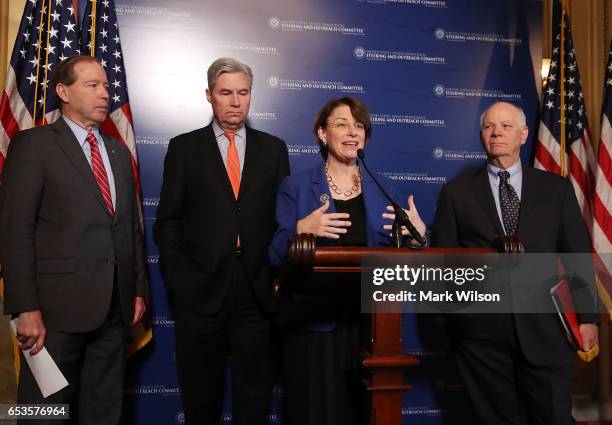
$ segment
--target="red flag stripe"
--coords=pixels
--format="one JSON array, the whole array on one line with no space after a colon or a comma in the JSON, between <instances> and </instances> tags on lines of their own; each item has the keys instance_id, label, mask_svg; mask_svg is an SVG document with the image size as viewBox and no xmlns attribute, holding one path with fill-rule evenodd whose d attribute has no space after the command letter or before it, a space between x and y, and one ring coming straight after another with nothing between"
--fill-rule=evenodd
<instances>
[{"instance_id":1,"label":"red flag stripe","mask_svg":"<svg viewBox=\"0 0 612 425\"><path fill-rule=\"evenodd\" d=\"M61 117L61 113L59 109L60 108L58 108L46 114L45 117L46 123L53 123L58 119Z\"/></svg>"},{"instance_id":2,"label":"red flag stripe","mask_svg":"<svg viewBox=\"0 0 612 425\"><path fill-rule=\"evenodd\" d=\"M602 201L601 206L603 208L609 208L606 204L605 200L609 200L612 199L612 188L608 181L608 177L600 167L597 172L596 183L596 189L595 193L599 196ZM599 153L600 160L600 164L603 162L609 162L610 159L607 154L601 151L606 149L602 142L600 143L600 155ZM603 157L607 157L604 159Z\"/></svg>"},{"instance_id":3,"label":"red flag stripe","mask_svg":"<svg viewBox=\"0 0 612 425\"><path fill-rule=\"evenodd\" d=\"M19 127L18 123L13 114L10 108L10 103L9 98L6 92L3 92L2 97L0 103L0 121L8 138L12 138L17 131L19 131Z\"/></svg>"},{"instance_id":4,"label":"red flag stripe","mask_svg":"<svg viewBox=\"0 0 612 425\"><path fill-rule=\"evenodd\" d=\"M132 162L133 177L135 188L136 193L139 197L139 201L142 194L141 186L140 181L139 174L138 165L135 158L132 156L131 160Z\"/></svg>"},{"instance_id":5,"label":"red flag stripe","mask_svg":"<svg viewBox=\"0 0 612 425\"><path fill-rule=\"evenodd\" d=\"M608 187L612 186L612 162L610 154L607 146L604 140L600 140L598 160L600 172L598 177L605 179L606 184Z\"/></svg>"},{"instance_id":6,"label":"red flag stripe","mask_svg":"<svg viewBox=\"0 0 612 425\"><path fill-rule=\"evenodd\" d=\"M0 174L1 174L6 156L7 152L9 139L7 134L6 134L2 125L0 125Z\"/></svg>"},{"instance_id":7,"label":"red flag stripe","mask_svg":"<svg viewBox=\"0 0 612 425\"><path fill-rule=\"evenodd\" d=\"M32 117L23 100L17 88L16 81L16 77L13 68L9 66L7 73L7 78L5 88L5 90L9 97L10 108L13 114L14 118L17 122L20 130L32 127Z\"/></svg>"},{"instance_id":8,"label":"red flag stripe","mask_svg":"<svg viewBox=\"0 0 612 425\"><path fill-rule=\"evenodd\" d=\"M122 141L129 149L133 157L137 160L135 139L131 119L131 112L128 104L127 104L108 115L107 121L110 119L115 128L118 140Z\"/></svg>"},{"instance_id":9,"label":"red flag stripe","mask_svg":"<svg viewBox=\"0 0 612 425\"><path fill-rule=\"evenodd\" d=\"M595 193L593 202L594 206L593 210L595 219L601 231L606 237L609 244L612 244L612 216L600 197L598 193Z\"/></svg>"},{"instance_id":10,"label":"red flag stripe","mask_svg":"<svg viewBox=\"0 0 612 425\"><path fill-rule=\"evenodd\" d=\"M612 186L612 163L610 153L612 146L612 128L605 113L602 120L602 128L598 156L598 163L601 173L601 177L605 178L608 186Z\"/></svg>"},{"instance_id":11,"label":"red flag stripe","mask_svg":"<svg viewBox=\"0 0 612 425\"><path fill-rule=\"evenodd\" d=\"M129 104L126 104L121 107L121 109L125 116L125 118L132 127L133 125L133 119L131 114L131 110Z\"/></svg>"},{"instance_id":12,"label":"red flag stripe","mask_svg":"<svg viewBox=\"0 0 612 425\"><path fill-rule=\"evenodd\" d=\"M557 159L560 155L560 147L559 145L545 124L541 122L538 131L538 139L535 148L535 167L541 169L552 171L554 169L561 170Z\"/></svg>"},{"instance_id":13,"label":"red flag stripe","mask_svg":"<svg viewBox=\"0 0 612 425\"><path fill-rule=\"evenodd\" d=\"M603 258L599 255L595 254L594 257L594 264L597 275L602 283L606 289L608 293L612 293L612 276L610 272L611 266L607 264L605 260L610 261L610 259L606 257L610 255L610 254L605 255Z\"/></svg>"},{"instance_id":14,"label":"red flag stripe","mask_svg":"<svg viewBox=\"0 0 612 425\"><path fill-rule=\"evenodd\" d=\"M592 183L594 179L586 164L583 164L583 159L586 153L578 143L574 143L569 152L570 162L570 172L571 176L577 183L584 197L588 199L590 198Z\"/></svg>"},{"instance_id":15,"label":"red flag stripe","mask_svg":"<svg viewBox=\"0 0 612 425\"><path fill-rule=\"evenodd\" d=\"M120 108L112 114L115 119L109 118L110 116L100 126L103 132L115 138L124 144L132 151L132 166L136 193L141 194L141 186L138 167L137 158L135 154L135 141L133 151L125 140L115 124L115 120L124 123L120 115L116 113L122 110ZM134 137L130 124L128 134L132 134L132 138ZM128 135L127 140L131 139ZM127 115L123 115L127 119Z\"/></svg>"},{"instance_id":16,"label":"red flag stripe","mask_svg":"<svg viewBox=\"0 0 612 425\"><path fill-rule=\"evenodd\" d=\"M540 143L536 148L536 159L541 165L539 168L553 172L557 174L561 174L561 169L554 158L541 141Z\"/></svg>"},{"instance_id":17,"label":"red flag stripe","mask_svg":"<svg viewBox=\"0 0 612 425\"><path fill-rule=\"evenodd\" d=\"M132 166L136 193L140 196L142 194L141 189L141 184L139 175L138 162L136 148L136 143L133 128L131 111L128 103L119 109L110 114L110 117L118 131L122 131L122 134L125 134L125 140L121 139L126 145L132 154Z\"/></svg>"}]
</instances>

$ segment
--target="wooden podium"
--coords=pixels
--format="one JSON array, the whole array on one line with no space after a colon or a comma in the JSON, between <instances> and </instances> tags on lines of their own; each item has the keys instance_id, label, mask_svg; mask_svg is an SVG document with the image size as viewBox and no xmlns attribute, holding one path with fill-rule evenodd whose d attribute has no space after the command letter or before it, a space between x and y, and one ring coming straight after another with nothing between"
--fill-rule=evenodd
<instances>
[{"instance_id":1,"label":"wooden podium","mask_svg":"<svg viewBox=\"0 0 612 425\"><path fill-rule=\"evenodd\" d=\"M420 362L418 358L404 354L402 339L402 313L374 313L372 317L372 344L362 361L363 368L369 372L371 379L366 388L371 394L371 425L400 425L403 392L412 387L404 381L404 374L407 368L418 365ZM516 238L510 237L501 238L495 241L492 248L429 248L422 250L414 250L407 248L381 247L376 248L360 247L316 247L314 234L300 234L293 237L289 244L287 260L299 272L327 273L331 272L346 273L357 273L362 271L361 264L362 257L369 254L391 254L404 253L408 255L420 255L424 252L431 254L462 253L460 254L502 252L515 253L523 251L522 246Z\"/></svg>"}]
</instances>

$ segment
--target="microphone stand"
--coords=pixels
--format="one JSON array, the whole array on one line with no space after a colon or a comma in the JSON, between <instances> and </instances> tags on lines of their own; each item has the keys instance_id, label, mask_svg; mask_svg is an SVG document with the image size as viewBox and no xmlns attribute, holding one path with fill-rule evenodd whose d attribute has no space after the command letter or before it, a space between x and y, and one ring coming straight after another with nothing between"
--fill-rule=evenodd
<instances>
[{"instance_id":1,"label":"microphone stand","mask_svg":"<svg viewBox=\"0 0 612 425\"><path fill-rule=\"evenodd\" d=\"M410 220L405 210L398 205L388 194L371 172L367 166L363 149L357 149L357 155L364 166L365 170L379 188L384 196L391 204L394 210L395 218L392 225L392 238L395 246L398 248L402 246L402 226L405 226L408 230L411 236L416 240L419 245L414 248L422 248L425 244L425 240L416 229Z\"/></svg>"}]
</instances>

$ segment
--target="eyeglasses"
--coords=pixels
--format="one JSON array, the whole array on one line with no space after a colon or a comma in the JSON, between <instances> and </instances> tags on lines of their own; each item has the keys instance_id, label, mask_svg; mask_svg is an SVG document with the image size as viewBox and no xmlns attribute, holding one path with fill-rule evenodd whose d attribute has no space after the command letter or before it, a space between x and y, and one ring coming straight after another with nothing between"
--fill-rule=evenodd
<instances>
[{"instance_id":1,"label":"eyeglasses","mask_svg":"<svg viewBox=\"0 0 612 425\"><path fill-rule=\"evenodd\" d=\"M342 122L340 121L341 122L336 122L327 124L328 127L332 127L340 132L344 132L344 133L348 132L349 128L352 127L352 129L356 132L364 132L366 131L368 127L364 124L359 122L353 123Z\"/></svg>"}]
</instances>

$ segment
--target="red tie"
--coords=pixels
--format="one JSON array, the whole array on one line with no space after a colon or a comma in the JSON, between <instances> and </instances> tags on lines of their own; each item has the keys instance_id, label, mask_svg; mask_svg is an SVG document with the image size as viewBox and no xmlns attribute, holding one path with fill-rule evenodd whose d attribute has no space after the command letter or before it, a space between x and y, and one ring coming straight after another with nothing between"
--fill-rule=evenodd
<instances>
[{"instance_id":1,"label":"red tie","mask_svg":"<svg viewBox=\"0 0 612 425\"><path fill-rule=\"evenodd\" d=\"M235 143L235 133L227 131L223 132L230 142L228 147L227 154L227 171L230 182L236 199L237 199L239 191L241 175L240 177L240 164L237 149Z\"/></svg>"},{"instance_id":2,"label":"red tie","mask_svg":"<svg viewBox=\"0 0 612 425\"><path fill-rule=\"evenodd\" d=\"M114 211L108 177L102 160L96 137L92 133L88 133L86 139L90 143L93 173L105 202L107 208L111 215L114 216Z\"/></svg>"}]
</instances>

